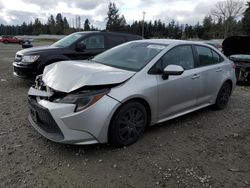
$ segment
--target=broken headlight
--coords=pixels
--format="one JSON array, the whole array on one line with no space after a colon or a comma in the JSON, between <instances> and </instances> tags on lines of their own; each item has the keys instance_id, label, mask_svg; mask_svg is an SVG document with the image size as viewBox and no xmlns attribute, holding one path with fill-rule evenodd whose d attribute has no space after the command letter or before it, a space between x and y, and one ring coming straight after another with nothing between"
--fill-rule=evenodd
<instances>
[{"instance_id":1,"label":"broken headlight","mask_svg":"<svg viewBox=\"0 0 250 188\"><path fill-rule=\"evenodd\" d=\"M92 90L82 91L75 93L69 94L66 96L62 98L56 99L53 102L59 103L74 104L76 105L75 112L78 112L83 110L94 104L110 91L110 89L103 89L99 90Z\"/></svg>"}]
</instances>

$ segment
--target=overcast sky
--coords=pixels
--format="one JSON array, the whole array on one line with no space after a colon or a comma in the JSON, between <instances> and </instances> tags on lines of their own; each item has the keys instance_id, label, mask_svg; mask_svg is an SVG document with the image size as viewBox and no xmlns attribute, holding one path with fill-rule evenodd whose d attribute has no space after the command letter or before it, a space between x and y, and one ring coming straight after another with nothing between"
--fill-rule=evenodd
<instances>
[{"instance_id":1,"label":"overcast sky","mask_svg":"<svg viewBox=\"0 0 250 188\"><path fill-rule=\"evenodd\" d=\"M38 17L42 22L46 22L49 15L51 14L55 15L60 12L69 19L68 20L71 25L76 14L80 16L82 20L89 18L90 21L94 26L102 29L105 28L106 22L105 18L106 18L107 11L110 0L0 0L0 24L20 24L23 22L29 22ZM145 20L151 20L160 19L167 23L173 19L181 23L195 24L199 21L202 21L203 18L210 13L210 11L219 0L114 0L114 1L119 9L121 14L125 16L127 22L130 23L136 20L142 19L142 11L146 12Z\"/></svg>"}]
</instances>

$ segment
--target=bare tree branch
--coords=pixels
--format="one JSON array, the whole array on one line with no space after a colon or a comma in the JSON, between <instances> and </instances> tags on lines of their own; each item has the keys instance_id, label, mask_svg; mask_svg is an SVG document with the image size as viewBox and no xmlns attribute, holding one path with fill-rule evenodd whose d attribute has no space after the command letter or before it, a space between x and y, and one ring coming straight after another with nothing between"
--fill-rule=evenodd
<instances>
[{"instance_id":1,"label":"bare tree branch","mask_svg":"<svg viewBox=\"0 0 250 188\"><path fill-rule=\"evenodd\" d=\"M211 14L217 18L222 18L224 20L228 20L230 18L234 20L236 19L243 14L245 8L244 1L242 0L225 0L220 2L219 2L216 4L214 9L212 9Z\"/></svg>"},{"instance_id":2,"label":"bare tree branch","mask_svg":"<svg viewBox=\"0 0 250 188\"><path fill-rule=\"evenodd\" d=\"M243 13L245 9L245 5L243 0L223 0L225 1L221 1L216 4L214 9L211 10L211 15L214 16L217 20L221 19L223 20L224 28L224 37L227 37L233 21L237 20Z\"/></svg>"}]
</instances>

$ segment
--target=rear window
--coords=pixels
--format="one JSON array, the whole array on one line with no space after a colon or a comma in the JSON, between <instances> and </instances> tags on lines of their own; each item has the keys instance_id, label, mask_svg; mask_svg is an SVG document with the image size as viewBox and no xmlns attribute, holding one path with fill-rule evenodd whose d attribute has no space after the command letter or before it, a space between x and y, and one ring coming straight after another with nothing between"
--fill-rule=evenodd
<instances>
[{"instance_id":1,"label":"rear window","mask_svg":"<svg viewBox=\"0 0 250 188\"><path fill-rule=\"evenodd\" d=\"M220 63L224 61L224 59L216 52L212 50L212 52L214 63Z\"/></svg>"},{"instance_id":2,"label":"rear window","mask_svg":"<svg viewBox=\"0 0 250 188\"><path fill-rule=\"evenodd\" d=\"M127 41L125 37L116 35L108 35L107 38L108 38L108 42L110 47L116 46L123 43Z\"/></svg>"},{"instance_id":3,"label":"rear window","mask_svg":"<svg viewBox=\"0 0 250 188\"><path fill-rule=\"evenodd\" d=\"M219 55L215 52L209 48L208 47L200 46L196 46L196 50L198 55L199 63L199 64L202 68L202 66L207 66L219 63L220 61L221 63L221 59Z\"/></svg>"}]
</instances>

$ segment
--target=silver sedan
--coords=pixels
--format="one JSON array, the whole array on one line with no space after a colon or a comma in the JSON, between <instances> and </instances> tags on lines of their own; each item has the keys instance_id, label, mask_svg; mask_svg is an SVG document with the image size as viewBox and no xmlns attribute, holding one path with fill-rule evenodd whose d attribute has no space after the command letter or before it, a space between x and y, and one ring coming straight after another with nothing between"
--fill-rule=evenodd
<instances>
[{"instance_id":1,"label":"silver sedan","mask_svg":"<svg viewBox=\"0 0 250 188\"><path fill-rule=\"evenodd\" d=\"M156 39L130 42L111 49L87 61L64 61L51 64L45 68L43 75L37 77L35 86L31 87L28 94L29 104L29 119L32 125L40 134L53 141L62 143L77 144L111 143L116 146L123 146L135 143L142 135L146 127L160 123L208 106L212 105L218 109L222 109L226 107L236 82L234 64L219 51L211 46L200 43L184 41Z\"/></svg>"}]
</instances>

